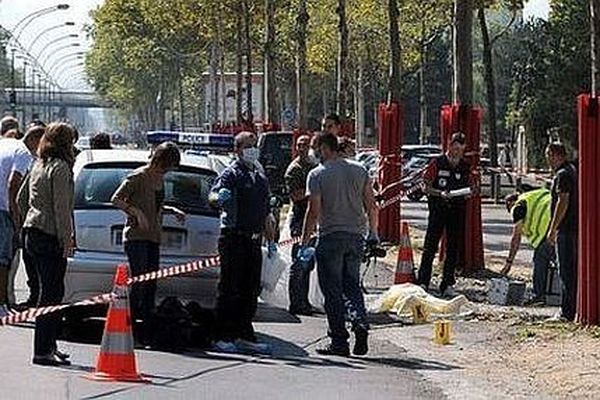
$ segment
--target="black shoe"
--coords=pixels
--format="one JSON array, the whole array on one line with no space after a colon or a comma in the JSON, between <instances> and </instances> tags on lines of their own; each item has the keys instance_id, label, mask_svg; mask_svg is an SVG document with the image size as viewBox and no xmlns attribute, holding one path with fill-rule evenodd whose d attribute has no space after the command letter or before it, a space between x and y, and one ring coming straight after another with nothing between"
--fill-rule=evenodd
<instances>
[{"instance_id":1,"label":"black shoe","mask_svg":"<svg viewBox=\"0 0 600 400\"><path fill-rule=\"evenodd\" d=\"M311 316L315 313L314 312L311 306L310 308L291 308L289 309L289 313L293 315Z\"/></svg>"},{"instance_id":2,"label":"black shoe","mask_svg":"<svg viewBox=\"0 0 600 400\"><path fill-rule=\"evenodd\" d=\"M336 348L330 344L326 346L321 348L316 348L316 352L321 355L333 355L338 356L347 357L351 354L348 347Z\"/></svg>"},{"instance_id":3,"label":"black shoe","mask_svg":"<svg viewBox=\"0 0 600 400\"><path fill-rule=\"evenodd\" d=\"M34 356L33 361L32 359L33 364L44 366L69 366L71 365L70 361L67 360L63 360L59 358L54 354L50 355L44 356Z\"/></svg>"},{"instance_id":4,"label":"black shoe","mask_svg":"<svg viewBox=\"0 0 600 400\"><path fill-rule=\"evenodd\" d=\"M69 359L70 358L70 354L62 352L57 349L54 350L54 355L60 359L60 360L65 361Z\"/></svg>"},{"instance_id":5,"label":"black shoe","mask_svg":"<svg viewBox=\"0 0 600 400\"><path fill-rule=\"evenodd\" d=\"M359 356L366 355L368 352L368 331L361 327L355 329L355 344L353 350L353 354Z\"/></svg>"}]
</instances>

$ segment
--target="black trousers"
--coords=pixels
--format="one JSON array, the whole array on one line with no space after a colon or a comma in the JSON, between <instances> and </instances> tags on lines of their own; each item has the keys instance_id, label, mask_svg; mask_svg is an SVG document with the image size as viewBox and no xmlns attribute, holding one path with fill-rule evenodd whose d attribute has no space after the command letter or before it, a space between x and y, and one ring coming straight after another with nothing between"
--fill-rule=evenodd
<instances>
[{"instance_id":1,"label":"black trousers","mask_svg":"<svg viewBox=\"0 0 600 400\"><path fill-rule=\"evenodd\" d=\"M29 297L27 301L29 306L34 307L38 305L40 294L40 278L37 272L35 262L32 256L25 246L25 239L27 234L28 228L23 228L22 233L22 241L23 245L22 250L22 257L27 277L27 284L29 288Z\"/></svg>"},{"instance_id":2,"label":"black trousers","mask_svg":"<svg viewBox=\"0 0 600 400\"><path fill-rule=\"evenodd\" d=\"M418 283L429 286L431 280L432 270L432 264L438 249L440 240L444 232L446 232L447 243L446 250L446 255L443 267L443 276L440 288L442 289L455 284L455 272L459 258L460 253L464 242L463 238L465 229L465 206L461 205L442 205L434 203L429 203L429 213L428 226L425 238L424 249L419 270Z\"/></svg>"},{"instance_id":3,"label":"black trousers","mask_svg":"<svg viewBox=\"0 0 600 400\"><path fill-rule=\"evenodd\" d=\"M578 240L576 232L559 232L557 236L557 252L559 268L559 272L562 284L562 297L561 312L563 317L570 321L574 321L576 314L577 290L578 281L577 266L577 244Z\"/></svg>"},{"instance_id":4,"label":"black trousers","mask_svg":"<svg viewBox=\"0 0 600 400\"><path fill-rule=\"evenodd\" d=\"M127 255L131 274L135 276L159 270L159 244L154 242L133 240L125 242L125 251ZM137 283L132 286L130 294L132 315L132 320L143 319L146 323L155 306L156 284L156 280Z\"/></svg>"},{"instance_id":5,"label":"black trousers","mask_svg":"<svg viewBox=\"0 0 600 400\"><path fill-rule=\"evenodd\" d=\"M41 291L38 303L40 307L61 304L64 293L64 278L68 261L63 256L63 250L57 238L34 228L30 228L27 233L24 247L31 256L41 283ZM60 328L62 317L61 312L56 312L36 318L34 340L34 356L48 356L56 349L56 341Z\"/></svg>"},{"instance_id":6,"label":"black trousers","mask_svg":"<svg viewBox=\"0 0 600 400\"><path fill-rule=\"evenodd\" d=\"M236 339L243 339L251 341L256 341L252 321L257 309L257 303L260 292L260 284L262 264L261 239L253 239L249 236L228 232L222 232L219 241L218 248L221 261L221 270L218 288L216 312L217 326L217 340L232 341Z\"/></svg>"}]
</instances>

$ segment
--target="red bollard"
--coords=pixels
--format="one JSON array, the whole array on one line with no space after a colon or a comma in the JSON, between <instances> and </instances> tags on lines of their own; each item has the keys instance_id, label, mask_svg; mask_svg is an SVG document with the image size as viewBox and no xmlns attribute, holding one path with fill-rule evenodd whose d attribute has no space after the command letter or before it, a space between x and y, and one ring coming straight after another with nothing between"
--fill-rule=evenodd
<instances>
[{"instance_id":1,"label":"red bollard","mask_svg":"<svg viewBox=\"0 0 600 400\"><path fill-rule=\"evenodd\" d=\"M474 172L478 169L480 161L480 138L482 115L482 109L453 104L443 106L441 112L441 130L442 146L445 152L452 134L459 131L465 134L467 140L466 153L466 158ZM467 202L464 242L459 257L459 268L464 273L468 274L483 269L485 264L484 259L481 208L481 199L479 195L474 195Z\"/></svg>"},{"instance_id":2,"label":"red bollard","mask_svg":"<svg viewBox=\"0 0 600 400\"><path fill-rule=\"evenodd\" d=\"M398 103L386 104L382 103L379 107L379 149L381 162L383 163L379 176L379 191L399 181L401 177L400 155L404 128L404 120L403 109ZM382 210L379 210L379 235L382 240L397 243L400 241L400 200L398 202ZM386 199L399 194L401 186L397 186L385 192Z\"/></svg>"},{"instance_id":3,"label":"red bollard","mask_svg":"<svg viewBox=\"0 0 600 400\"><path fill-rule=\"evenodd\" d=\"M600 320L600 273L598 266L600 259L600 247L598 243L600 236L600 225L598 221L600 204L599 199L600 192L598 182L600 175L600 106L598 97L593 98L588 95L579 95L578 100L579 165L578 169L579 189L578 265L577 313L576 318L579 323L586 325L598 324Z\"/></svg>"}]
</instances>

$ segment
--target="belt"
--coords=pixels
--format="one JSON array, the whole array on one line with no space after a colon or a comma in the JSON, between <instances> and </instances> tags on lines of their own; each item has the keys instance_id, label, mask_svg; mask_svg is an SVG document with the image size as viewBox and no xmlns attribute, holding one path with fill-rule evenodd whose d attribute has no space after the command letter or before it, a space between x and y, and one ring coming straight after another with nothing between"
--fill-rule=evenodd
<instances>
[{"instance_id":1,"label":"belt","mask_svg":"<svg viewBox=\"0 0 600 400\"><path fill-rule=\"evenodd\" d=\"M249 238L253 240L257 240L262 238L262 233L257 233L235 229L229 228L222 228L221 231L223 234L227 234L241 236Z\"/></svg>"}]
</instances>

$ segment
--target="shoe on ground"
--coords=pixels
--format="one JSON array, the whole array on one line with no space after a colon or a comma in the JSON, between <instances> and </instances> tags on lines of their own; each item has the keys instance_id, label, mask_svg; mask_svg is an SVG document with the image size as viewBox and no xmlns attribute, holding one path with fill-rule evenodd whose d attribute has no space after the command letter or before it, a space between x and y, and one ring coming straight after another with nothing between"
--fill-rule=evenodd
<instances>
[{"instance_id":1,"label":"shoe on ground","mask_svg":"<svg viewBox=\"0 0 600 400\"><path fill-rule=\"evenodd\" d=\"M27 304L29 303L24 302L24 303L15 304L11 306L12 309L17 312L22 312L26 311L31 307Z\"/></svg>"},{"instance_id":2,"label":"shoe on ground","mask_svg":"<svg viewBox=\"0 0 600 400\"><path fill-rule=\"evenodd\" d=\"M214 343L213 344L213 349L216 351L224 353L238 353L239 351L237 347L234 343L235 342L221 340Z\"/></svg>"},{"instance_id":3,"label":"shoe on ground","mask_svg":"<svg viewBox=\"0 0 600 400\"><path fill-rule=\"evenodd\" d=\"M545 322L554 323L565 323L570 321L565 317L563 316L561 311L559 311L551 317L546 319Z\"/></svg>"},{"instance_id":4,"label":"shoe on ground","mask_svg":"<svg viewBox=\"0 0 600 400\"><path fill-rule=\"evenodd\" d=\"M60 359L64 361L68 360L70 358L70 354L62 352L57 349L54 350L54 355Z\"/></svg>"},{"instance_id":5,"label":"shoe on ground","mask_svg":"<svg viewBox=\"0 0 600 400\"><path fill-rule=\"evenodd\" d=\"M419 284L419 288L420 286L425 292L429 292L429 289L428 285L424 284Z\"/></svg>"},{"instance_id":6,"label":"shoe on ground","mask_svg":"<svg viewBox=\"0 0 600 400\"><path fill-rule=\"evenodd\" d=\"M315 313L312 307L304 307L302 308L291 308L288 310L290 314L295 315L307 316L311 316Z\"/></svg>"},{"instance_id":7,"label":"shoe on ground","mask_svg":"<svg viewBox=\"0 0 600 400\"><path fill-rule=\"evenodd\" d=\"M43 356L34 356L33 361L32 359L33 364L44 366L70 366L71 362L67 360L64 360L58 357L54 353L49 355Z\"/></svg>"},{"instance_id":8,"label":"shoe on ground","mask_svg":"<svg viewBox=\"0 0 600 400\"><path fill-rule=\"evenodd\" d=\"M241 352L249 354L255 354L268 355L272 354L272 348L269 344L256 342L251 341L242 339L239 339L234 342L234 346Z\"/></svg>"},{"instance_id":9,"label":"shoe on ground","mask_svg":"<svg viewBox=\"0 0 600 400\"><path fill-rule=\"evenodd\" d=\"M442 297L447 298L453 298L457 296L457 294L453 286L448 286L445 288L440 290L441 294Z\"/></svg>"},{"instance_id":10,"label":"shoe on ground","mask_svg":"<svg viewBox=\"0 0 600 400\"><path fill-rule=\"evenodd\" d=\"M361 327L355 329L354 333L355 335L355 342L353 350L353 354L358 356L362 356L368 354L368 331Z\"/></svg>"},{"instance_id":11,"label":"shoe on ground","mask_svg":"<svg viewBox=\"0 0 600 400\"><path fill-rule=\"evenodd\" d=\"M342 347L338 348L333 346L330 344L326 346L321 348L316 348L316 352L321 355L334 356L348 357L350 354L349 348L347 347Z\"/></svg>"}]
</instances>

